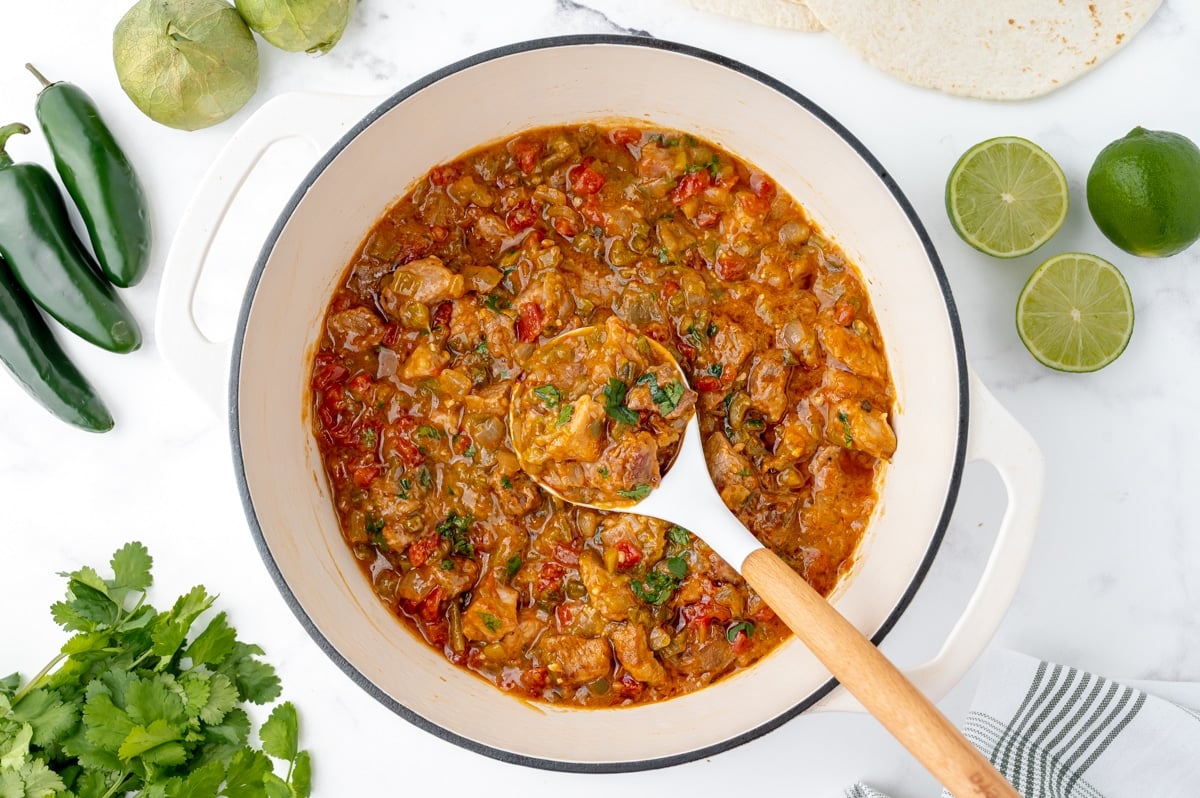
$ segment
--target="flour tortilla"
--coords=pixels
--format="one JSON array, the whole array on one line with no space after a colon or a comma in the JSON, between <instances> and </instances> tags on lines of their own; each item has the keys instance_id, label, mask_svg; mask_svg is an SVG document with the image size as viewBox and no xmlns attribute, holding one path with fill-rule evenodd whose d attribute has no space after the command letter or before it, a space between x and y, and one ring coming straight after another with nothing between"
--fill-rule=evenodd
<instances>
[{"instance_id":1,"label":"flour tortilla","mask_svg":"<svg viewBox=\"0 0 1200 798\"><path fill-rule=\"evenodd\" d=\"M686 0L690 4L699 9L732 17L758 24L805 32L813 32L822 30L822 26L815 16L808 8L803 0Z\"/></svg>"},{"instance_id":2,"label":"flour tortilla","mask_svg":"<svg viewBox=\"0 0 1200 798\"><path fill-rule=\"evenodd\" d=\"M1046 94L1085 74L1127 43L1161 5L1162 0L804 0L823 25L873 65L911 83L955 94L987 99L1018 100Z\"/></svg>"}]
</instances>

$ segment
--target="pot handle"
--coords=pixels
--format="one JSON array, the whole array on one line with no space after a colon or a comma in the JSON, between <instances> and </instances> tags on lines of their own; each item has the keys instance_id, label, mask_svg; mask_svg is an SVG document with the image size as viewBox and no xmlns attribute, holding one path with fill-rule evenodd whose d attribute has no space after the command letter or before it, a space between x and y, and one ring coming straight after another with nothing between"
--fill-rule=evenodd
<instances>
[{"instance_id":1,"label":"pot handle","mask_svg":"<svg viewBox=\"0 0 1200 798\"><path fill-rule=\"evenodd\" d=\"M198 327L194 313L194 299L209 251L235 197L266 151L275 143L290 138L307 139L314 147L314 160L329 149L365 113L380 101L377 97L292 92L279 95L265 102L232 136L205 174L185 211L166 257L157 303L155 331L159 349L170 368L219 416L227 410L227 383L232 341L211 341ZM257 253L247 253L249 259Z\"/></svg>"},{"instance_id":2,"label":"pot handle","mask_svg":"<svg viewBox=\"0 0 1200 798\"><path fill-rule=\"evenodd\" d=\"M1013 599L1033 545L1044 488L1044 461L1038 446L1032 437L986 388L973 370L968 369L970 400L970 418L966 457L968 462L980 460L990 462L999 472L1007 494L1008 502L991 552L975 589L939 652L928 662L904 671L906 675L931 701L941 700L972 666L993 638ZM838 689L817 705L821 710L864 711L860 704L844 689Z\"/></svg>"}]
</instances>

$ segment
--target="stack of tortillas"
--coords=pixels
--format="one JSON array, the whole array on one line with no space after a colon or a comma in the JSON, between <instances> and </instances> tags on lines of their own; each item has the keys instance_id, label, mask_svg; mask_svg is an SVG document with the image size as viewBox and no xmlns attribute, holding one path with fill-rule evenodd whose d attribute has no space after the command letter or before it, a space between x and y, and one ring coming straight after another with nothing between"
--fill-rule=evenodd
<instances>
[{"instance_id":1,"label":"stack of tortillas","mask_svg":"<svg viewBox=\"0 0 1200 798\"><path fill-rule=\"evenodd\" d=\"M1130 41L1161 5L1162 0L687 0L696 7L766 25L811 32L826 29L873 65L913 84L960 95L989 99L1018 100L1046 94L1085 74Z\"/></svg>"}]
</instances>

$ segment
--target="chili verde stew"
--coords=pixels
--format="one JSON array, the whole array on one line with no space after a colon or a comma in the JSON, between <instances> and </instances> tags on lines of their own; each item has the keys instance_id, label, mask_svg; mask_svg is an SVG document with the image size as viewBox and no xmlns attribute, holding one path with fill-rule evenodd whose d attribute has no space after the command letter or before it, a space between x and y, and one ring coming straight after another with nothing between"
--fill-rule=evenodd
<instances>
[{"instance_id":1,"label":"chili verde stew","mask_svg":"<svg viewBox=\"0 0 1200 798\"><path fill-rule=\"evenodd\" d=\"M825 595L849 568L876 501L876 477L897 446L890 422L894 392L866 290L854 267L767 175L710 143L669 130L580 125L532 130L435 167L377 221L356 253L329 305L311 373L313 424L345 539L383 602L449 660L522 697L588 707L620 706L660 700L699 689L771 652L789 632L737 573L688 531L656 520L571 505L541 489L520 466L507 425L514 383L525 374L527 410L550 424L587 419L559 451L547 437L543 466L572 479L571 455L603 428L610 444L655 437L655 466L637 458L581 459L633 501L670 457L674 414L695 406L710 472L724 501L751 531ZM550 358L533 356L540 342L582 326L600 326L637 351L638 339L659 342L680 365L695 395L650 358L591 387L585 411ZM598 351L578 336L571 351Z\"/></svg>"}]
</instances>

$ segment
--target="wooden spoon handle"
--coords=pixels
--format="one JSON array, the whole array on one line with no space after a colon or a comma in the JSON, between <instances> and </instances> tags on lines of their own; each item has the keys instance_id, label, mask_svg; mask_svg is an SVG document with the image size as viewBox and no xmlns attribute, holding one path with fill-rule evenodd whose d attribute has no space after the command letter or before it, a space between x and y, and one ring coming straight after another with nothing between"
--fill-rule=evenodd
<instances>
[{"instance_id":1,"label":"wooden spoon handle","mask_svg":"<svg viewBox=\"0 0 1200 798\"><path fill-rule=\"evenodd\" d=\"M961 733L880 651L789 566L768 549L757 549L745 559L741 571L746 580L850 693L947 788L959 798L1020 798L1019 794Z\"/></svg>"}]
</instances>

